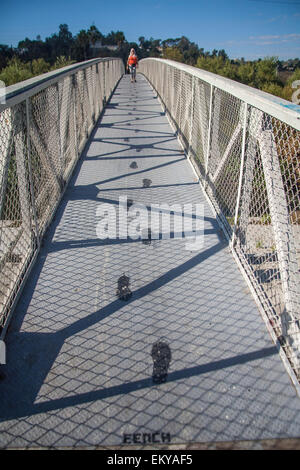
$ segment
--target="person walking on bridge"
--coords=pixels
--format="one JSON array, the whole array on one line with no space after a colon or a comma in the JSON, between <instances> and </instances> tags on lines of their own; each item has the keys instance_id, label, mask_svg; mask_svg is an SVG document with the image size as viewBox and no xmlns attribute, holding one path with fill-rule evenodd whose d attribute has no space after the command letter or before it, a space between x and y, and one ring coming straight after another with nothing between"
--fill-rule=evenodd
<instances>
[{"instance_id":1,"label":"person walking on bridge","mask_svg":"<svg viewBox=\"0 0 300 470\"><path fill-rule=\"evenodd\" d=\"M136 55L135 50L133 47L130 51L130 54L127 61L127 71L128 69L130 70L131 78L131 82L136 82L136 69L138 66L138 59Z\"/></svg>"}]
</instances>

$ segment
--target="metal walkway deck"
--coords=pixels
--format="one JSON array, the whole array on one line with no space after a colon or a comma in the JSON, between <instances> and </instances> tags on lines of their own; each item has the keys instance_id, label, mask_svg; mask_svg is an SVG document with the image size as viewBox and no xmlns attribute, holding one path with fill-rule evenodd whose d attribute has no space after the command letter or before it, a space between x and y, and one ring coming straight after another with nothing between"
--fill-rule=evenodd
<instances>
[{"instance_id":1,"label":"metal walkway deck","mask_svg":"<svg viewBox=\"0 0 300 470\"><path fill-rule=\"evenodd\" d=\"M300 402L239 270L232 257L221 231L154 93L145 78L138 76L137 84L131 84L126 75L119 84L76 169L17 307L6 338L8 364L4 367L5 377L0 383L0 446L80 446L163 443L179 443L300 437ZM96 209L102 201L116 206L121 195L140 203L203 203L205 207L205 245L200 252L185 250L185 239L154 240L148 245L139 240L99 240L96 235ZM171 356L166 383L154 384L152 378L153 369L152 346L160 339L169 345ZM132 296L126 303L115 296L118 280L123 273L130 277ZM144 187L143 179L151 180L149 187ZM136 168L130 166L134 160Z\"/></svg>"}]
</instances>

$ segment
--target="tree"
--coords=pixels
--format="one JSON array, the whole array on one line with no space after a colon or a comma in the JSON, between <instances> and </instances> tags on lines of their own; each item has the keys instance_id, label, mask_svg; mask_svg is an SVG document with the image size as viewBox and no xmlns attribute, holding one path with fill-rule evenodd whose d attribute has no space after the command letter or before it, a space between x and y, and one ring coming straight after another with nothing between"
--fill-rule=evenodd
<instances>
[{"instance_id":1,"label":"tree","mask_svg":"<svg viewBox=\"0 0 300 470\"><path fill-rule=\"evenodd\" d=\"M177 42L176 47L183 53L189 49L191 45L191 41L190 43L189 39L184 36L182 36Z\"/></svg>"},{"instance_id":2,"label":"tree","mask_svg":"<svg viewBox=\"0 0 300 470\"><path fill-rule=\"evenodd\" d=\"M163 53L163 57L166 59L175 60L173 61L183 62L183 55L180 50L176 47L168 47L164 49Z\"/></svg>"},{"instance_id":3,"label":"tree","mask_svg":"<svg viewBox=\"0 0 300 470\"><path fill-rule=\"evenodd\" d=\"M52 63L54 63L57 57L62 56L67 56L71 55L71 52L73 48L74 43L74 39L71 32L70 32L67 24L59 24L59 30L58 34L56 33L52 34L51 36L46 38L44 45L46 52L46 56L47 57L43 56Z\"/></svg>"},{"instance_id":4,"label":"tree","mask_svg":"<svg viewBox=\"0 0 300 470\"><path fill-rule=\"evenodd\" d=\"M255 79L256 71L255 64L252 62L245 62L247 63L242 63L238 66L237 73L237 80L241 82L250 86L255 86Z\"/></svg>"},{"instance_id":5,"label":"tree","mask_svg":"<svg viewBox=\"0 0 300 470\"><path fill-rule=\"evenodd\" d=\"M143 36L142 36L138 38L139 43L139 47L142 48L143 48L143 46L145 41L145 37Z\"/></svg>"},{"instance_id":6,"label":"tree","mask_svg":"<svg viewBox=\"0 0 300 470\"><path fill-rule=\"evenodd\" d=\"M48 51L46 46L44 42L40 39L34 40L30 40L29 38L25 38L25 39L19 42L18 45L18 54L25 60L32 60L42 58L46 59L48 56Z\"/></svg>"},{"instance_id":7,"label":"tree","mask_svg":"<svg viewBox=\"0 0 300 470\"><path fill-rule=\"evenodd\" d=\"M167 48L175 46L180 39L181 38L174 39L170 38L168 39L167 39L163 41L162 42L162 46L163 48Z\"/></svg>"},{"instance_id":8,"label":"tree","mask_svg":"<svg viewBox=\"0 0 300 470\"><path fill-rule=\"evenodd\" d=\"M86 30L82 29L83 30L80 30L76 37L75 44L75 46L77 50L78 56L81 58L78 60L87 60L88 52L89 48L90 38Z\"/></svg>"},{"instance_id":9,"label":"tree","mask_svg":"<svg viewBox=\"0 0 300 470\"><path fill-rule=\"evenodd\" d=\"M123 32L121 31L115 31L117 32L112 31L105 37L104 42L104 44L109 45L117 45L120 47L125 41L125 36Z\"/></svg>"},{"instance_id":10,"label":"tree","mask_svg":"<svg viewBox=\"0 0 300 470\"><path fill-rule=\"evenodd\" d=\"M73 41L72 33L70 32L67 24L60 24L59 27L58 41L58 45L57 56L69 56L70 54Z\"/></svg>"},{"instance_id":11,"label":"tree","mask_svg":"<svg viewBox=\"0 0 300 470\"><path fill-rule=\"evenodd\" d=\"M96 42L100 41L102 45L104 36L103 36L95 25L91 25L88 31L87 30L87 34L89 38L90 44L92 44L93 46L97 43Z\"/></svg>"},{"instance_id":12,"label":"tree","mask_svg":"<svg viewBox=\"0 0 300 470\"><path fill-rule=\"evenodd\" d=\"M265 83L261 89L266 92L276 96L282 97L283 87L278 84L274 83L270 82L272 83Z\"/></svg>"},{"instance_id":13,"label":"tree","mask_svg":"<svg viewBox=\"0 0 300 470\"><path fill-rule=\"evenodd\" d=\"M52 70L53 70L64 67L70 65L74 63L74 60L70 60L72 59L69 57L68 58L64 56L61 56L57 58L51 69Z\"/></svg>"},{"instance_id":14,"label":"tree","mask_svg":"<svg viewBox=\"0 0 300 470\"><path fill-rule=\"evenodd\" d=\"M198 58L196 66L205 70L209 71L213 73L222 75L222 69L224 68L225 62L223 58L216 55L210 57L208 56L202 56Z\"/></svg>"},{"instance_id":15,"label":"tree","mask_svg":"<svg viewBox=\"0 0 300 470\"><path fill-rule=\"evenodd\" d=\"M299 80L300 80L300 65L298 69L297 67L296 69L289 79L287 80L287 84L290 85L292 85L294 81Z\"/></svg>"},{"instance_id":16,"label":"tree","mask_svg":"<svg viewBox=\"0 0 300 470\"><path fill-rule=\"evenodd\" d=\"M238 75L237 70L237 66L231 63L228 59L224 61L224 64L220 72L221 75L228 78L233 80L237 80Z\"/></svg>"},{"instance_id":17,"label":"tree","mask_svg":"<svg viewBox=\"0 0 300 470\"><path fill-rule=\"evenodd\" d=\"M199 50L197 45L193 43L191 43L189 48L188 49L184 51L183 56L184 54L184 62L190 65L195 66L196 63L199 56Z\"/></svg>"},{"instance_id":18,"label":"tree","mask_svg":"<svg viewBox=\"0 0 300 470\"><path fill-rule=\"evenodd\" d=\"M13 56L14 53L12 48L10 48L6 45L4 45L0 44L0 70L6 66L8 62Z\"/></svg>"},{"instance_id":19,"label":"tree","mask_svg":"<svg viewBox=\"0 0 300 470\"><path fill-rule=\"evenodd\" d=\"M48 72L50 69L50 64L46 62L43 58L38 58L40 59L34 59L31 63L31 69L32 73L34 76L42 74Z\"/></svg>"},{"instance_id":20,"label":"tree","mask_svg":"<svg viewBox=\"0 0 300 470\"><path fill-rule=\"evenodd\" d=\"M8 86L21 81L26 80L32 77L32 73L30 69L30 64L28 65L24 63L17 57L13 57L12 59L8 61L8 65L0 72L0 80L4 82L6 86Z\"/></svg>"},{"instance_id":21,"label":"tree","mask_svg":"<svg viewBox=\"0 0 300 470\"><path fill-rule=\"evenodd\" d=\"M224 60L229 59L229 58L224 49L222 49L218 51L218 57L222 57Z\"/></svg>"},{"instance_id":22,"label":"tree","mask_svg":"<svg viewBox=\"0 0 300 470\"><path fill-rule=\"evenodd\" d=\"M300 67L298 68L297 68L287 81L287 82L282 91L282 97L287 100L292 101L292 99L293 93L299 89L299 85L295 88L292 87L293 83L298 80L300 81ZM297 91L297 100L299 99L299 95Z\"/></svg>"},{"instance_id":23,"label":"tree","mask_svg":"<svg viewBox=\"0 0 300 470\"><path fill-rule=\"evenodd\" d=\"M120 47L125 41L125 36L123 32L121 31L117 31L115 34L115 38L116 44Z\"/></svg>"},{"instance_id":24,"label":"tree","mask_svg":"<svg viewBox=\"0 0 300 470\"><path fill-rule=\"evenodd\" d=\"M158 57L162 54L160 52L160 48L161 40L160 39L156 39L150 38L150 48L149 52L151 57Z\"/></svg>"},{"instance_id":25,"label":"tree","mask_svg":"<svg viewBox=\"0 0 300 470\"><path fill-rule=\"evenodd\" d=\"M257 62L256 67L256 78L257 86L260 88L267 84L268 83L278 83L277 74L276 72L277 68L277 60L279 60L275 57L268 57L264 59Z\"/></svg>"}]
</instances>

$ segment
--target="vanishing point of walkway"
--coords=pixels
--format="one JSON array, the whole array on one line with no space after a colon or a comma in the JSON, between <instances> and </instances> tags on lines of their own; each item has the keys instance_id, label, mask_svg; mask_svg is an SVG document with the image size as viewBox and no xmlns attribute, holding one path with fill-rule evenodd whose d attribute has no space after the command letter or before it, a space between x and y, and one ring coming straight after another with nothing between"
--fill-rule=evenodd
<instances>
[{"instance_id":1,"label":"vanishing point of walkway","mask_svg":"<svg viewBox=\"0 0 300 470\"><path fill-rule=\"evenodd\" d=\"M147 443L155 442L178 443L300 437L300 402L268 333L254 301L230 253L227 243L199 186L197 180L155 95L145 78L139 75L137 83L131 84L127 75L121 80L100 122L95 128L45 239L37 262L21 296L6 338L8 363L4 368L5 377L0 382L0 447L120 445L124 442ZM96 210L102 202L117 206L119 197L125 195L135 203L205 204L205 245L199 252L186 250L184 238L159 239L144 244L141 240L99 240L96 234ZM168 374L165 383L153 383L153 345L160 341L168 346ZM124 273L130 278L131 298L125 302L116 297L118 280Z\"/></svg>"}]
</instances>

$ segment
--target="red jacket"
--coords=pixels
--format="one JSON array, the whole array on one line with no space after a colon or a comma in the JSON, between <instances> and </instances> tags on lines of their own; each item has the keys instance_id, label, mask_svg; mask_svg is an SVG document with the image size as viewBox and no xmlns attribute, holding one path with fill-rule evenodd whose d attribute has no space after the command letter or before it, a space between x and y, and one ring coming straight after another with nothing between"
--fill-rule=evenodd
<instances>
[{"instance_id":1,"label":"red jacket","mask_svg":"<svg viewBox=\"0 0 300 470\"><path fill-rule=\"evenodd\" d=\"M137 65L138 60L136 55L130 55L128 58L127 64L130 66L135 65Z\"/></svg>"}]
</instances>

